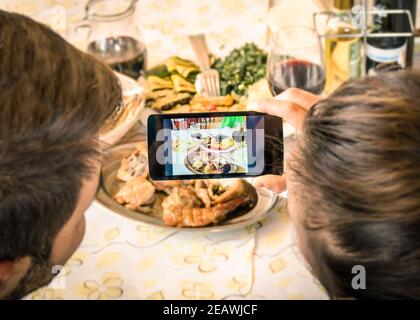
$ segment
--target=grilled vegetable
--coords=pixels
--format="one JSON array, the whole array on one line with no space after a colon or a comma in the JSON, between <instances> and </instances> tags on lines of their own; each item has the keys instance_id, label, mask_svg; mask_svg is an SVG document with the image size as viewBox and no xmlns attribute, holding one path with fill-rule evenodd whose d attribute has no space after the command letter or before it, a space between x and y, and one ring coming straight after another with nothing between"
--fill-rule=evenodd
<instances>
[{"instance_id":1,"label":"grilled vegetable","mask_svg":"<svg viewBox=\"0 0 420 320\"><path fill-rule=\"evenodd\" d=\"M196 92L194 84L191 83L180 76L175 74L171 76L171 79L173 83L174 91L177 92L187 92L194 93Z\"/></svg>"},{"instance_id":2,"label":"grilled vegetable","mask_svg":"<svg viewBox=\"0 0 420 320\"><path fill-rule=\"evenodd\" d=\"M212 67L219 71L221 82L221 94L226 95L233 93L243 96L247 94L247 90L250 85L265 77L266 71L267 56L265 52L252 43L248 43L242 47L234 50L226 57L223 59L216 59Z\"/></svg>"},{"instance_id":3,"label":"grilled vegetable","mask_svg":"<svg viewBox=\"0 0 420 320\"><path fill-rule=\"evenodd\" d=\"M148 91L146 95L146 106L161 111L166 111L170 110L176 106L188 104L192 98L192 95L196 93L194 82L196 75L199 70L197 66L190 61L175 57L171 57L166 60L164 65L160 65L148 71L147 75Z\"/></svg>"},{"instance_id":4,"label":"grilled vegetable","mask_svg":"<svg viewBox=\"0 0 420 320\"><path fill-rule=\"evenodd\" d=\"M192 98L192 96L188 93L178 93L172 92L167 95L158 99L157 99L152 102L148 102L150 103L150 107L156 110L160 111L164 111L169 110L178 105L187 104L189 103Z\"/></svg>"},{"instance_id":5,"label":"grilled vegetable","mask_svg":"<svg viewBox=\"0 0 420 320\"><path fill-rule=\"evenodd\" d=\"M171 57L166 60L165 64L168 71L173 74L173 73L177 73L183 77L183 78L187 78L192 74L196 74L199 72L199 68L193 63L191 61L180 59L182 58L176 57Z\"/></svg>"},{"instance_id":6,"label":"grilled vegetable","mask_svg":"<svg viewBox=\"0 0 420 320\"><path fill-rule=\"evenodd\" d=\"M166 96L173 93L173 90L165 89L164 90L152 91L147 92L146 97L147 100L156 100Z\"/></svg>"},{"instance_id":7,"label":"grilled vegetable","mask_svg":"<svg viewBox=\"0 0 420 320\"><path fill-rule=\"evenodd\" d=\"M152 75L147 77L147 81L148 87L150 91L154 91L166 89L173 89L174 86L173 83L170 78L161 78L157 76Z\"/></svg>"},{"instance_id":8,"label":"grilled vegetable","mask_svg":"<svg viewBox=\"0 0 420 320\"><path fill-rule=\"evenodd\" d=\"M151 69L149 69L146 73L146 77L155 76L161 78L166 78L170 76L170 73L167 68L166 65L159 65L155 67Z\"/></svg>"},{"instance_id":9,"label":"grilled vegetable","mask_svg":"<svg viewBox=\"0 0 420 320\"><path fill-rule=\"evenodd\" d=\"M193 99L192 103L202 104L200 105L207 106L232 106L235 102L231 95L226 96L212 97L206 97L198 95L196 95Z\"/></svg>"}]
</instances>

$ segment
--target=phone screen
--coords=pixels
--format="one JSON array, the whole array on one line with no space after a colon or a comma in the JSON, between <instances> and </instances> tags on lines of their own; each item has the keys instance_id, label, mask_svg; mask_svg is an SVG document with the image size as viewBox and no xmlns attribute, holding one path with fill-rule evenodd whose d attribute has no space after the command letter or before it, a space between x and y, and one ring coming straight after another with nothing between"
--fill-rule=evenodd
<instances>
[{"instance_id":1,"label":"phone screen","mask_svg":"<svg viewBox=\"0 0 420 320\"><path fill-rule=\"evenodd\" d=\"M242 116L235 116L209 117L191 118L164 119L164 127L170 130L170 140L171 144L170 161L167 161L165 167L165 175L170 175L223 174L227 175L241 173L246 174L252 171L255 171L257 163L256 158L258 151L264 152L264 136L262 131L261 141L257 142L257 137L253 137L251 133L257 128L264 129L264 118L261 116Z\"/></svg>"},{"instance_id":2,"label":"phone screen","mask_svg":"<svg viewBox=\"0 0 420 320\"><path fill-rule=\"evenodd\" d=\"M238 112L236 113L215 113L195 115L158 115L149 117L148 126L149 148L149 166L152 179L183 179L225 177L255 176L263 174L266 167L265 136L265 115L252 112Z\"/></svg>"}]
</instances>

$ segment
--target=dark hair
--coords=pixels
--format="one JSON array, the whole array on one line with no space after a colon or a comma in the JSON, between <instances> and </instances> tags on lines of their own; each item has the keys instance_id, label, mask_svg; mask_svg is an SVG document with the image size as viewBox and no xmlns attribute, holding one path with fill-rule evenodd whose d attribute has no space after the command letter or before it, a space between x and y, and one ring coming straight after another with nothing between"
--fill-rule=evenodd
<instances>
[{"instance_id":1,"label":"dark hair","mask_svg":"<svg viewBox=\"0 0 420 320\"><path fill-rule=\"evenodd\" d=\"M305 120L301 143L296 160L291 163L292 176L303 190L297 197L303 204L302 222L303 230L301 239L304 253L316 276L332 297L380 298L420 298L420 72L399 71L386 73L345 84L327 98L310 109ZM352 267L360 264L366 269L366 290L356 290L352 288Z\"/></svg>"},{"instance_id":2,"label":"dark hair","mask_svg":"<svg viewBox=\"0 0 420 320\"><path fill-rule=\"evenodd\" d=\"M97 137L99 129L121 101L121 88L118 80L108 67L89 56L79 51L46 27L20 15L0 11L0 259L18 259L25 256L30 256L45 259L49 257L53 239L71 216L77 203L82 181L90 176L94 159L99 159L101 147Z\"/></svg>"}]
</instances>

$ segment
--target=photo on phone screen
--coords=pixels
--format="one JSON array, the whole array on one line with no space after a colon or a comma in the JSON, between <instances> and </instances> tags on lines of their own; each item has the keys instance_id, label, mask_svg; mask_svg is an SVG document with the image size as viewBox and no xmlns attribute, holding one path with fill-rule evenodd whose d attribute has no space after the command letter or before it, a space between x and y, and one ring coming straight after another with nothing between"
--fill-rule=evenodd
<instances>
[{"instance_id":1,"label":"photo on phone screen","mask_svg":"<svg viewBox=\"0 0 420 320\"><path fill-rule=\"evenodd\" d=\"M265 145L266 141L265 128L266 115L253 112L238 112L234 113L216 113L177 115L151 115L148 120L149 164L151 178L156 180L228 177L255 176L263 174L266 168L266 158Z\"/></svg>"}]
</instances>

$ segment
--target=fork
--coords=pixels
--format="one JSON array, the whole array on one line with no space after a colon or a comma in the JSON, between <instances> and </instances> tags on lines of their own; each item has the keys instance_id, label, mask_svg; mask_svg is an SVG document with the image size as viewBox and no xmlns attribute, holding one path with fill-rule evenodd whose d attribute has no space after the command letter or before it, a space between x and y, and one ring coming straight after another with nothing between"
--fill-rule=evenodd
<instances>
[{"instance_id":1,"label":"fork","mask_svg":"<svg viewBox=\"0 0 420 320\"><path fill-rule=\"evenodd\" d=\"M189 38L192 47L196 56L199 65L201 70L201 73L197 75L196 86L197 92L204 96L215 97L220 95L220 76L218 71L211 68L209 51L206 42L204 34L200 34L196 35L190 35Z\"/></svg>"}]
</instances>

